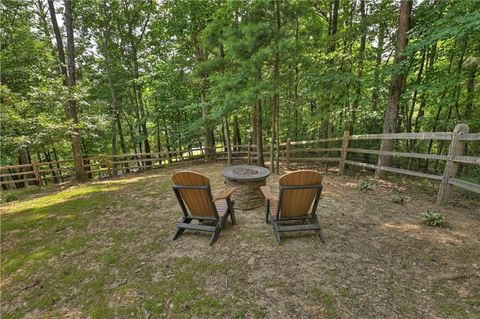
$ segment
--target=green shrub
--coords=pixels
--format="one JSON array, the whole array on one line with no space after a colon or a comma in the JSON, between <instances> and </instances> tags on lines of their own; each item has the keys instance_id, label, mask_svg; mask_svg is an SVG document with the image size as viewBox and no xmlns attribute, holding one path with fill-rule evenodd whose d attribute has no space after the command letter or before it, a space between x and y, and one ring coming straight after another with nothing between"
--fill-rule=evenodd
<instances>
[{"instance_id":1,"label":"green shrub","mask_svg":"<svg viewBox=\"0 0 480 319\"><path fill-rule=\"evenodd\" d=\"M422 219L424 223L428 226L435 227L444 227L448 226L443 215L437 212L436 212L428 210L426 212L422 214Z\"/></svg>"},{"instance_id":2,"label":"green shrub","mask_svg":"<svg viewBox=\"0 0 480 319\"><path fill-rule=\"evenodd\" d=\"M16 194L12 193L7 193L3 195L1 199L2 202L10 202L18 200L18 198Z\"/></svg>"},{"instance_id":3,"label":"green shrub","mask_svg":"<svg viewBox=\"0 0 480 319\"><path fill-rule=\"evenodd\" d=\"M358 190L363 191L373 190L373 186L369 180L363 180L358 183L357 188Z\"/></svg>"}]
</instances>

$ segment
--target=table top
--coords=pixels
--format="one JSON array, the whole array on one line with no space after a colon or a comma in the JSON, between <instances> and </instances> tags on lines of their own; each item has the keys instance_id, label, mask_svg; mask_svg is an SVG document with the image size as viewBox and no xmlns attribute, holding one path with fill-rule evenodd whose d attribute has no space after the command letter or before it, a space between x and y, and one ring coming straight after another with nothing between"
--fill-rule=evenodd
<instances>
[{"instance_id":1,"label":"table top","mask_svg":"<svg viewBox=\"0 0 480 319\"><path fill-rule=\"evenodd\" d=\"M227 167L223 170L222 175L226 178L231 180L246 181L258 181L266 179L271 173L267 168L258 166L248 165L238 165L232 166Z\"/></svg>"}]
</instances>

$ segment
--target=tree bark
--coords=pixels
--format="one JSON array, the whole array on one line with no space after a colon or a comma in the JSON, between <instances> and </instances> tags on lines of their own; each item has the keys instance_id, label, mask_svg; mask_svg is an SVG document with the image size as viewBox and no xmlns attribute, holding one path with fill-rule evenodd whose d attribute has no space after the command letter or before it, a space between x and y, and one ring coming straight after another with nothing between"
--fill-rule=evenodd
<instances>
[{"instance_id":1,"label":"tree bark","mask_svg":"<svg viewBox=\"0 0 480 319\"><path fill-rule=\"evenodd\" d=\"M413 119L413 115L417 98L418 91L416 88L413 93L412 99L411 106L407 113L407 118L406 129L407 133L412 131ZM425 62L426 54L426 49L422 54L416 81L415 83L416 85L420 84L423 72Z\"/></svg>"},{"instance_id":2,"label":"tree bark","mask_svg":"<svg viewBox=\"0 0 480 319\"><path fill-rule=\"evenodd\" d=\"M360 102L362 85L363 69L364 60L365 56L366 38L367 28L364 24L366 23L365 20L366 15L365 10L365 0L360 0L360 4L361 24L362 34L360 40L360 44L358 60L358 68L357 79L355 85L355 97L352 104L351 117L349 128L350 134L354 135L354 126L356 122L356 111L358 107Z\"/></svg>"},{"instance_id":3,"label":"tree bark","mask_svg":"<svg viewBox=\"0 0 480 319\"><path fill-rule=\"evenodd\" d=\"M331 16L329 28L330 42L330 46L328 50L329 55L336 50L336 39L338 24L339 0L334 0L333 4L333 8L331 12ZM323 104L323 115L321 123L321 128L320 130L321 134L321 138L325 139L328 138L329 126L330 125L329 120L330 115L329 114L331 101L333 100L333 97L330 95L327 102ZM330 57L329 62L333 67L335 63L334 59ZM326 145L328 148L328 142Z\"/></svg>"},{"instance_id":4,"label":"tree bark","mask_svg":"<svg viewBox=\"0 0 480 319\"><path fill-rule=\"evenodd\" d=\"M457 110L458 108L461 88L461 84L457 83L454 87L453 94L453 101L450 103L448 111L446 120L444 122L443 131L449 130L449 124L452 114L453 109ZM464 42L459 60L457 66L456 71L459 78L462 72L462 68L465 60L465 54L467 49L468 37ZM442 152L445 144L445 141L441 140L437 153L439 156ZM437 174L438 169L439 165L439 161L436 161L435 164L434 174Z\"/></svg>"},{"instance_id":5,"label":"tree bark","mask_svg":"<svg viewBox=\"0 0 480 319\"><path fill-rule=\"evenodd\" d=\"M230 130L228 120L228 116L225 116L224 119L224 125L225 129L224 133L226 145L227 153L227 160L228 166L232 165L232 152L230 134Z\"/></svg>"},{"instance_id":6,"label":"tree bark","mask_svg":"<svg viewBox=\"0 0 480 319\"><path fill-rule=\"evenodd\" d=\"M441 112L443 107L443 103L439 103L438 106L433 126L432 131L433 132L435 132L439 121ZM447 74L450 74L455 54L456 50L452 50L451 54L450 54L448 70ZM431 151L433 146L433 140L429 140L427 151L427 154L430 154ZM424 171L428 173L429 165L429 161L430 160L426 159L425 164ZM440 101L444 101L443 100L447 92L446 88L443 92L442 96L440 97Z\"/></svg>"},{"instance_id":7,"label":"tree bark","mask_svg":"<svg viewBox=\"0 0 480 319\"><path fill-rule=\"evenodd\" d=\"M69 99L68 104L69 114L73 124L72 131L72 146L74 165L76 180L80 182L83 182L88 180L83 164L81 144L81 138L80 131L78 128L78 113L76 101L74 94L75 94L76 81L75 58L74 33L73 30L72 2L68 0L65 0L65 25L67 33L67 53L68 83Z\"/></svg>"},{"instance_id":8,"label":"tree bark","mask_svg":"<svg viewBox=\"0 0 480 319\"><path fill-rule=\"evenodd\" d=\"M277 119L280 105L279 104L279 93L280 71L280 64L279 49L278 44L281 25L280 8L280 4L279 0L274 2L275 10L275 48L273 72L274 92L272 101L271 124L271 135L270 158L270 168L271 172L275 172L275 159L277 144L277 135L278 133L277 128L278 124Z\"/></svg>"},{"instance_id":9,"label":"tree bark","mask_svg":"<svg viewBox=\"0 0 480 319\"><path fill-rule=\"evenodd\" d=\"M419 132L420 126L420 120L424 115L424 111L426 104L427 96L426 92L423 92L421 101L417 115L414 122L414 127L413 131L415 132ZM425 83L428 83L429 78L434 64L436 52L436 44L434 44L430 50L428 58L428 64L427 68L425 72Z\"/></svg>"},{"instance_id":10,"label":"tree bark","mask_svg":"<svg viewBox=\"0 0 480 319\"><path fill-rule=\"evenodd\" d=\"M473 108L473 104L475 93L475 82L476 74L478 66L478 62L476 61L472 61L470 65L468 65L469 70L468 72L468 76L466 86L466 90L467 90L466 94L465 109L465 113L464 117L467 118L471 113L472 115Z\"/></svg>"},{"instance_id":11,"label":"tree bark","mask_svg":"<svg viewBox=\"0 0 480 319\"><path fill-rule=\"evenodd\" d=\"M379 80L380 66L382 62L382 56L384 48L385 33L386 25L382 20L379 24L379 30L377 40L378 38L378 44L376 50L376 55L374 75L373 85L374 85L372 92L372 108L375 112L377 110L377 106L379 94ZM383 12L383 7L386 1L382 0L380 12Z\"/></svg>"},{"instance_id":12,"label":"tree bark","mask_svg":"<svg viewBox=\"0 0 480 319\"><path fill-rule=\"evenodd\" d=\"M68 78L64 48L62 37L58 24L56 17L55 9L53 0L48 0L48 5L53 29L55 36L57 48L61 74L63 75L63 82L65 86L67 86Z\"/></svg>"},{"instance_id":13,"label":"tree bark","mask_svg":"<svg viewBox=\"0 0 480 319\"><path fill-rule=\"evenodd\" d=\"M335 37L337 32L338 18L339 4L339 0L334 0L332 14L331 12L330 26L329 30L331 39L329 40L331 41L330 46L329 52L334 52L336 48L336 42L334 38Z\"/></svg>"},{"instance_id":14,"label":"tree bark","mask_svg":"<svg viewBox=\"0 0 480 319\"><path fill-rule=\"evenodd\" d=\"M239 126L238 119L238 115L234 115L233 127L234 133L233 131L234 137L234 144L237 145L241 145L241 138ZM239 151L239 149L237 146L236 151Z\"/></svg>"},{"instance_id":15,"label":"tree bark","mask_svg":"<svg viewBox=\"0 0 480 319\"><path fill-rule=\"evenodd\" d=\"M262 103L261 99L260 99L256 101L255 106L255 112L256 142L257 146L256 150L257 154L257 165L260 166L265 166L263 152L263 141L262 114ZM257 75L256 78L257 82L261 83L261 67L259 67L257 71Z\"/></svg>"},{"instance_id":16,"label":"tree bark","mask_svg":"<svg viewBox=\"0 0 480 319\"><path fill-rule=\"evenodd\" d=\"M164 126L165 142L165 146L168 154L171 151L169 139L168 130L167 126ZM172 163L172 160L169 154L167 157L170 164Z\"/></svg>"},{"instance_id":17,"label":"tree bark","mask_svg":"<svg viewBox=\"0 0 480 319\"><path fill-rule=\"evenodd\" d=\"M389 94L388 103L384 118L383 133L386 134L395 133L397 121L400 96L402 92L405 75L405 71L401 71L397 74L393 74ZM402 53L407 44L407 39L406 34L409 29L409 22L412 9L412 0L402 0L400 6L399 25L397 35L396 53L394 62L397 66L401 64L405 57ZM381 141L380 151L393 151L394 140L389 139ZM378 159L378 166L391 166L391 156L380 155ZM384 176L384 172L378 168L375 175L380 178Z\"/></svg>"},{"instance_id":18,"label":"tree bark","mask_svg":"<svg viewBox=\"0 0 480 319\"><path fill-rule=\"evenodd\" d=\"M105 61L105 67L111 99L111 118L112 134L111 138L112 146L112 155L118 155L117 146L117 118L118 114L117 103L117 97L114 86L111 71L110 56L109 49L111 33L110 26L110 21L111 15L107 8L106 1L103 1L103 9L107 15L103 32L103 53Z\"/></svg>"},{"instance_id":19,"label":"tree bark","mask_svg":"<svg viewBox=\"0 0 480 319\"><path fill-rule=\"evenodd\" d=\"M294 59L295 63L294 84L294 101L293 105L294 109L294 136L295 140L298 140L299 132L299 122L298 97L299 75L299 61L298 57L299 43L299 20L298 13L296 13L295 26L295 46Z\"/></svg>"}]
</instances>

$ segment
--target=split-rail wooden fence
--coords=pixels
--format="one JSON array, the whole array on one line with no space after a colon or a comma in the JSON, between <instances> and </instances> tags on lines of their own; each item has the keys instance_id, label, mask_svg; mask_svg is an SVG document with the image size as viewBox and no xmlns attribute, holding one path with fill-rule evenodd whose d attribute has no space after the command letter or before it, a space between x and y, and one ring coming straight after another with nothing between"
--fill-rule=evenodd
<instances>
[{"instance_id":1,"label":"split-rail wooden fence","mask_svg":"<svg viewBox=\"0 0 480 319\"><path fill-rule=\"evenodd\" d=\"M437 204L442 205L447 203L452 185L476 193L480 193L480 185L458 178L459 164L480 165L480 156L466 156L464 152L466 143L480 142L480 133L469 133L468 125L458 124L453 132L409 133L351 135L345 130L343 137L338 137L305 141L293 141L289 139L279 145L279 154L278 161L287 168L296 163L338 163L338 174L344 174L346 166L354 166L378 171L382 171L435 180L440 182L437 198ZM89 177L105 178L153 168L166 167L172 165L186 165L205 161L205 149L200 147L190 149L165 152L94 156L84 158L84 166ZM4 188L15 188L46 184L50 182L58 183L63 182L74 177L73 160L63 160L59 161L37 162L30 164L1 166L0 184ZM381 151L377 149L351 147L357 141L379 141L391 138L396 141L437 141L450 143L447 154L429 154L414 152ZM369 162L365 159L354 158L357 154L383 156L391 156L395 158L402 158L441 161L445 162L442 174L435 174L390 166L379 166ZM255 163L257 154L255 145L232 145L232 157L236 160L242 160L248 163ZM216 146L216 159L226 159L228 153L224 146ZM268 146L264 151L265 155L269 154Z\"/></svg>"}]
</instances>

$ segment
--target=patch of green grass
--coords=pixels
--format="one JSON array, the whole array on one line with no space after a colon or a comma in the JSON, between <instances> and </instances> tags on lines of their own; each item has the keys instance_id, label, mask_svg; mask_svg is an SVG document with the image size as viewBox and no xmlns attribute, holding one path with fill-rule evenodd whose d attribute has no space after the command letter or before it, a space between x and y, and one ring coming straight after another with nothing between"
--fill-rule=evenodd
<instances>
[{"instance_id":1,"label":"patch of green grass","mask_svg":"<svg viewBox=\"0 0 480 319\"><path fill-rule=\"evenodd\" d=\"M327 318L339 318L338 311L335 305L335 296L329 293L318 288L314 288L309 290L308 294L312 297L315 302L319 303L325 307L326 308L326 312L325 314Z\"/></svg>"},{"instance_id":2,"label":"patch of green grass","mask_svg":"<svg viewBox=\"0 0 480 319\"><path fill-rule=\"evenodd\" d=\"M16 200L22 200L32 195L45 193L44 194L49 195L49 190L55 189L55 185L49 185L47 186L37 186L12 190L7 190L3 191L3 189L0 193L0 203L5 203L10 202ZM14 200L9 200L6 198L10 198Z\"/></svg>"},{"instance_id":3,"label":"patch of green grass","mask_svg":"<svg viewBox=\"0 0 480 319\"><path fill-rule=\"evenodd\" d=\"M9 192L10 193L2 194L2 195L0 199L0 202L4 202L6 203L18 200L18 198L17 194Z\"/></svg>"},{"instance_id":4,"label":"patch of green grass","mask_svg":"<svg viewBox=\"0 0 480 319\"><path fill-rule=\"evenodd\" d=\"M352 299L357 299L358 297L358 293L356 293L347 288L342 287L338 289L340 294L343 298Z\"/></svg>"},{"instance_id":5,"label":"patch of green grass","mask_svg":"<svg viewBox=\"0 0 480 319\"><path fill-rule=\"evenodd\" d=\"M453 303L450 303L446 302L448 303L443 303L439 305L439 309L442 314L451 318L465 318L466 313L464 307L461 306Z\"/></svg>"},{"instance_id":6,"label":"patch of green grass","mask_svg":"<svg viewBox=\"0 0 480 319\"><path fill-rule=\"evenodd\" d=\"M480 296L474 297L476 296L472 297L471 297L466 300L467 304L471 305L471 306L480 308ZM480 309L479 310L480 312Z\"/></svg>"},{"instance_id":7,"label":"patch of green grass","mask_svg":"<svg viewBox=\"0 0 480 319\"><path fill-rule=\"evenodd\" d=\"M2 214L2 226L1 224L2 233L7 231L19 229L30 229L47 228L51 230L53 226L58 224L59 219L66 219L69 226L73 225L69 219L75 219L86 211L97 208L109 201L109 198L106 193L118 189L118 187L98 184L100 185L91 185L80 187L73 187L63 191L47 196L26 201L16 203L6 212Z\"/></svg>"},{"instance_id":8,"label":"patch of green grass","mask_svg":"<svg viewBox=\"0 0 480 319\"><path fill-rule=\"evenodd\" d=\"M40 265L53 256L57 256L63 252L72 252L84 248L86 244L87 238L83 237L76 237L66 241L60 241L49 243L49 246L44 246L37 242L28 242L19 249L6 251L2 255L1 261L2 267L2 273L7 275L15 272L20 268L27 264L30 266L28 271L35 271L35 265Z\"/></svg>"}]
</instances>

